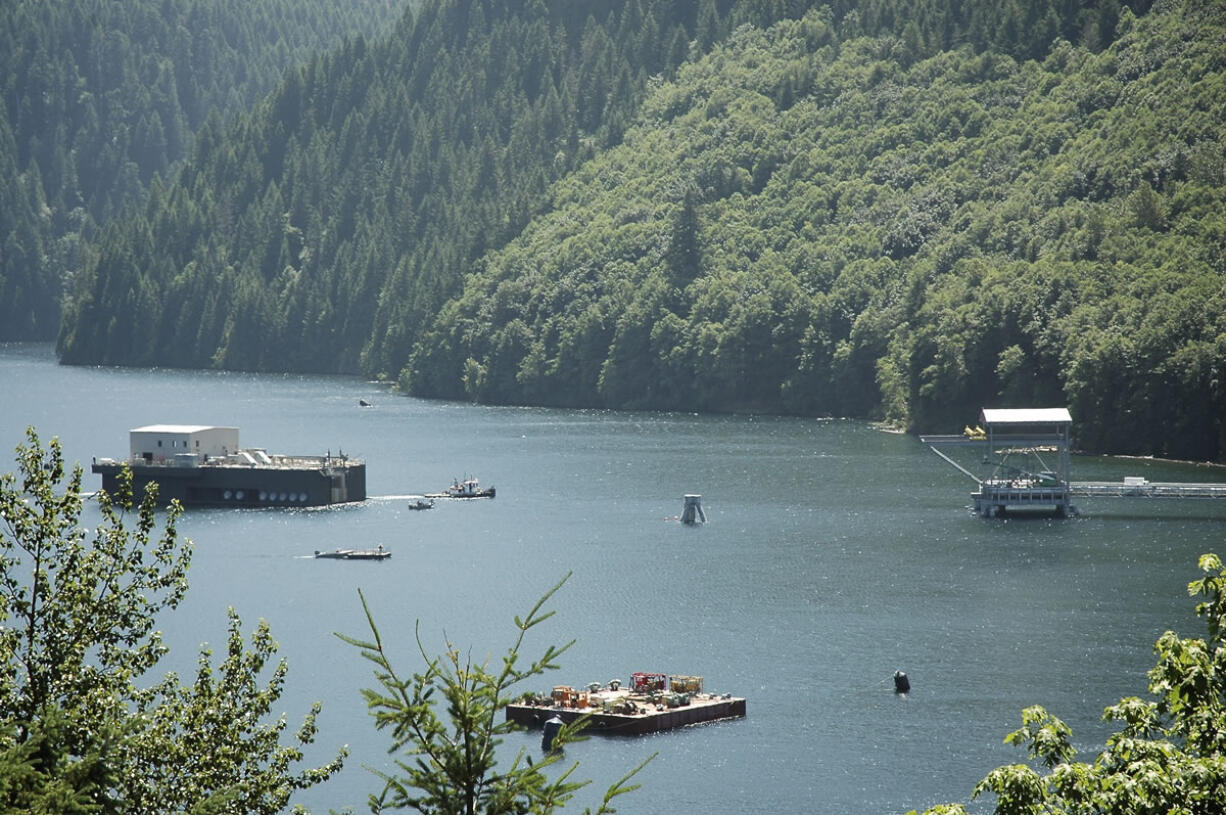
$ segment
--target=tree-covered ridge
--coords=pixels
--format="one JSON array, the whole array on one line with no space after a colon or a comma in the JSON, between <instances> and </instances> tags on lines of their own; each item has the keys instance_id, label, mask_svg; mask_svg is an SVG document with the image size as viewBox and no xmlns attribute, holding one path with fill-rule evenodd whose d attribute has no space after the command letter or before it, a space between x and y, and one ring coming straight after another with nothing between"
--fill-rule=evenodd
<instances>
[{"instance_id":1,"label":"tree-covered ridge","mask_svg":"<svg viewBox=\"0 0 1226 815\"><path fill-rule=\"evenodd\" d=\"M295 71L247 117L205 126L192 160L172 185L155 185L145 211L102 234L74 296L59 345L63 361L396 374L411 393L495 401L882 416L918 428L959 427L982 403L1071 403L1088 448L1220 456L1218 363L1211 296L1183 297L1192 280L1212 289L1213 215L1221 175L1219 9L1209 3L1170 3L1140 17L1112 1L1088 4L1025 0L985 8L955 0L877 0L804 12L809 3L431 0L406 17L386 40L355 39ZM1145 320L1145 357L1120 353L1115 369L1096 362L1114 346L1094 339L1120 319ZM1153 319L1137 280L1149 280L1189 314ZM1202 265L1164 268L1183 252ZM1152 104L1138 99L1149 86L1161 86Z\"/></svg>"},{"instance_id":2,"label":"tree-covered ridge","mask_svg":"<svg viewBox=\"0 0 1226 815\"><path fill-rule=\"evenodd\" d=\"M186 154L193 134L212 112L230 116L247 109L274 87L285 69L334 44L346 33L374 35L401 13L402 0L360 0L341 4L311 0L61 0L57 2L10 0L0 6L0 201L0 339L52 339L59 327L59 304L66 277L81 264L81 243L128 205L141 203L154 174L165 173Z\"/></svg>"},{"instance_id":3,"label":"tree-covered ridge","mask_svg":"<svg viewBox=\"0 0 1226 815\"><path fill-rule=\"evenodd\" d=\"M655 89L622 146L599 156L554 188L554 208L504 250L491 254L418 345L403 384L414 393L488 401L878 416L929 431L960 428L982 405L1070 404L1085 448L1216 459L1226 453L1226 288L1226 139L1226 11L1219 3L1165 2L1143 17L1122 13L1116 43L1101 53L1059 42L1041 63L961 48L917 61L898 37L840 41L820 13L764 30L743 27L711 55Z\"/></svg>"},{"instance_id":4,"label":"tree-covered ridge","mask_svg":"<svg viewBox=\"0 0 1226 815\"><path fill-rule=\"evenodd\" d=\"M652 2L617 16L614 3L505 3L426 2L384 42L355 40L295 71L259 109L228 127L207 126L199 137L194 158L173 186L154 190L145 216L127 220L100 240L98 261L92 266L60 343L63 360L257 369L398 372L418 332L457 287L470 261L513 237L542 203L549 184L603 144L616 142L635 109L646 77L684 59L690 38L682 20L655 16L672 5ZM114 319L134 312L148 317L140 321Z\"/></svg>"},{"instance_id":5,"label":"tree-covered ridge","mask_svg":"<svg viewBox=\"0 0 1226 815\"><path fill-rule=\"evenodd\" d=\"M154 191L144 217L129 219L101 240L75 293L60 345L63 361L355 372L393 376L403 367L417 338L486 250L503 246L548 202L548 186L604 147L616 144L635 117L649 82L668 81L681 61L699 57L732 30L797 15L814 3L717 0L558 0L508 3L432 0L410 15L384 41L349 44L288 77L271 99L228 129L215 124L202 136L194 159L176 185ZM917 56L961 40L991 48L1002 35L980 42L982 32L1014 32L1008 47L1026 52L1046 48L1050 31L1018 27L1017 20L1052 19L1082 39L1119 16L1115 0L1088 4L1027 0L981 9L962 0L875 0L824 11L832 26L892 33Z\"/></svg>"}]
</instances>

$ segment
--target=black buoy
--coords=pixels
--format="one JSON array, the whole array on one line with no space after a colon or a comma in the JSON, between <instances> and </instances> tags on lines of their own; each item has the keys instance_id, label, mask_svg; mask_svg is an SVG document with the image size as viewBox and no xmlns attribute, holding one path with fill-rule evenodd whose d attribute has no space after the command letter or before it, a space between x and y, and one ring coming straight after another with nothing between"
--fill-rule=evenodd
<instances>
[{"instance_id":1,"label":"black buoy","mask_svg":"<svg viewBox=\"0 0 1226 815\"><path fill-rule=\"evenodd\" d=\"M555 740L563 725L562 718L555 716L545 722L543 726L542 749L547 752L553 750L553 745Z\"/></svg>"},{"instance_id":2,"label":"black buoy","mask_svg":"<svg viewBox=\"0 0 1226 815\"><path fill-rule=\"evenodd\" d=\"M894 673L894 680L895 692L899 694L904 694L910 692L910 682L906 673L899 670Z\"/></svg>"}]
</instances>

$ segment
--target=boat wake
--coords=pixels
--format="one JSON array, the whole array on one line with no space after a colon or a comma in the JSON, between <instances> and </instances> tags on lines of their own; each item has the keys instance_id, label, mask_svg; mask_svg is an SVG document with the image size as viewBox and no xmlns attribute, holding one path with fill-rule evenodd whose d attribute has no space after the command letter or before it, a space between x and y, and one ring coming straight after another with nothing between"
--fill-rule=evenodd
<instances>
[{"instance_id":1,"label":"boat wake","mask_svg":"<svg viewBox=\"0 0 1226 815\"><path fill-rule=\"evenodd\" d=\"M424 497L422 493L411 493L407 494L367 496L366 501L372 503L385 503L416 500Z\"/></svg>"}]
</instances>

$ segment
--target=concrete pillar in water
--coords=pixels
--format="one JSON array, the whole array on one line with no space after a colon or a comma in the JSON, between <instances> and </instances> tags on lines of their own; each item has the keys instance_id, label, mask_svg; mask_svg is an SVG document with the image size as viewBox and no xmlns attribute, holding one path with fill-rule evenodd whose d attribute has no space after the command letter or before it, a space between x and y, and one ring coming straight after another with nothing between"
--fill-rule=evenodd
<instances>
[{"instance_id":1,"label":"concrete pillar in water","mask_svg":"<svg viewBox=\"0 0 1226 815\"><path fill-rule=\"evenodd\" d=\"M701 505L701 495L696 495L688 494L684 496L684 508L681 520L683 524L691 525L697 523L705 523L707 519Z\"/></svg>"}]
</instances>

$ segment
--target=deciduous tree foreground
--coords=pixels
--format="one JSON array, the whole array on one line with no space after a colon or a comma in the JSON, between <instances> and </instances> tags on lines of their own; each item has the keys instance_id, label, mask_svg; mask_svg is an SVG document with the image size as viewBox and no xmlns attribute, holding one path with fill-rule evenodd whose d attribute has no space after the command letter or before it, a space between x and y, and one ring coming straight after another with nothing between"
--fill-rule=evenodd
<instances>
[{"instance_id":1,"label":"deciduous tree foreground","mask_svg":"<svg viewBox=\"0 0 1226 815\"><path fill-rule=\"evenodd\" d=\"M33 428L17 451L17 473L0 474L0 813L273 813L285 810L294 792L322 782L342 767L343 751L322 767L298 770L304 747L315 739L317 702L288 745L280 743L287 722L269 716L282 693L287 671L285 660L271 663L278 648L263 620L246 642L238 615L231 609L225 657L215 664L208 646L201 648L195 680L182 685L174 672L156 680L153 670L168 651L154 625L159 613L177 608L186 591L192 544L176 535L177 505L170 508L158 533L154 494L148 491L139 506L133 505L130 484L117 495L98 494L102 520L92 532L82 527L82 470L78 464L67 473L57 438L44 447Z\"/></svg>"},{"instance_id":2,"label":"deciduous tree foreground","mask_svg":"<svg viewBox=\"0 0 1226 815\"><path fill-rule=\"evenodd\" d=\"M1106 748L1090 762L1075 761L1071 730L1065 723L1037 705L1024 710L1022 728L1007 735L1005 742L1026 747L1029 762L995 768L973 789L972 798L988 792L995 796L997 815L1091 815L1159 813L1166 815L1214 815L1226 810L1226 570L1217 554L1204 554L1198 561L1204 576L1188 584L1189 595L1200 598L1195 611L1206 623L1206 638L1183 638L1168 630L1155 642L1156 665L1149 673L1149 700L1131 696L1104 710L1104 719L1120 723L1120 730L1107 740ZM933 806L924 815L963 815L967 811L960 804Z\"/></svg>"},{"instance_id":3,"label":"deciduous tree foreground","mask_svg":"<svg viewBox=\"0 0 1226 815\"><path fill-rule=\"evenodd\" d=\"M569 574L538 600L525 617L515 617L516 640L500 660L477 662L448 641L442 656L431 656L422 643L419 627L416 633L416 646L426 667L407 676L394 668L365 596L361 597L372 639L368 641L337 634L373 663L380 688L362 690L378 729L391 732L393 753L401 754L394 772L378 774L385 783L381 794L369 798L371 812L407 808L428 815L500 815L552 813L573 799L576 792L591 782L572 779L578 764L545 772L563 758L558 748L537 763L521 748L510 762L500 761L496 751L504 735L520 727L502 715L513 700L512 688L522 681L558 668L556 661L575 641L559 646L549 645L542 656L524 665L521 651L526 633L555 614L543 607L567 579ZM638 788L628 782L653 758L653 754L607 789L594 815L612 815L614 798ZM580 738L587 721L585 717L563 727L553 745L557 747Z\"/></svg>"}]
</instances>

